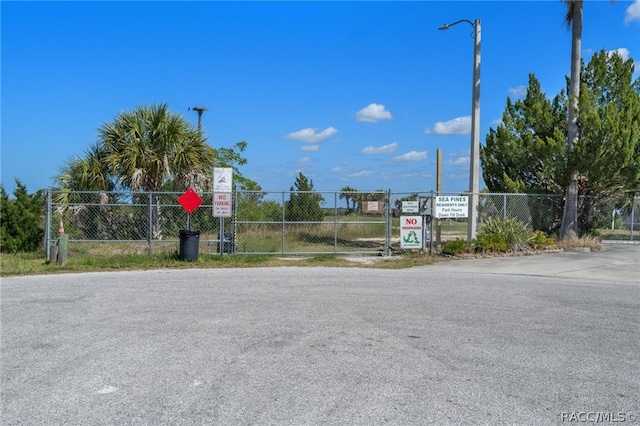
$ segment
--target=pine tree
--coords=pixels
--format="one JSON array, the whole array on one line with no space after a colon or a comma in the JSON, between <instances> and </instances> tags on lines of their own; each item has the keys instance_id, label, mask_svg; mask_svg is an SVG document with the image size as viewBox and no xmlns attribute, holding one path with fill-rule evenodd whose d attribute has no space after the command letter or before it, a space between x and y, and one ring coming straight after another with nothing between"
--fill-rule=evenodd
<instances>
[{"instance_id":1,"label":"pine tree","mask_svg":"<svg viewBox=\"0 0 640 426\"><path fill-rule=\"evenodd\" d=\"M0 247L3 252L13 253L20 252L32 252L42 247L44 238L43 220L45 205L43 191L38 191L33 194L28 194L26 186L16 179L16 188L13 193L16 199L10 199L3 185L0 183Z\"/></svg>"},{"instance_id":2,"label":"pine tree","mask_svg":"<svg viewBox=\"0 0 640 426\"><path fill-rule=\"evenodd\" d=\"M313 190L313 182L301 173L296 178L295 185L290 188L290 199L285 204L285 217L286 221L300 222L303 221L323 221L323 212L320 204L324 201L323 197Z\"/></svg>"}]
</instances>

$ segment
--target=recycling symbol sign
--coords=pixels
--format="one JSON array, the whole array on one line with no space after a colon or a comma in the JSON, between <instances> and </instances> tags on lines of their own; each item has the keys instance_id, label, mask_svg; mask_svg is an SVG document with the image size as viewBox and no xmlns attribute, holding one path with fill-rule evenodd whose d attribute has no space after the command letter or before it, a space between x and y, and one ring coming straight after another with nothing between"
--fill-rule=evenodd
<instances>
[{"instance_id":1,"label":"recycling symbol sign","mask_svg":"<svg viewBox=\"0 0 640 426\"><path fill-rule=\"evenodd\" d=\"M403 236L402 238L404 243L407 244L419 244L419 240L417 235L415 231L410 231L407 236Z\"/></svg>"},{"instance_id":2,"label":"recycling symbol sign","mask_svg":"<svg viewBox=\"0 0 640 426\"><path fill-rule=\"evenodd\" d=\"M423 220L421 216L401 216L400 219L401 241L401 248L412 248L423 249Z\"/></svg>"}]
</instances>

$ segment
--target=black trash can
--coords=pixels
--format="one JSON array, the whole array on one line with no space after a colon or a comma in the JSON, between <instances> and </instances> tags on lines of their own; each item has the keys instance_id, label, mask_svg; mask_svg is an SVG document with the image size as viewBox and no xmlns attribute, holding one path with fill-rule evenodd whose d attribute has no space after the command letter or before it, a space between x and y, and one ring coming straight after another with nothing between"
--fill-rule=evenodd
<instances>
[{"instance_id":1,"label":"black trash can","mask_svg":"<svg viewBox=\"0 0 640 426\"><path fill-rule=\"evenodd\" d=\"M199 242L200 230L191 231L193 230L179 230L180 239L179 254L179 259L182 260L193 261L197 260L199 251Z\"/></svg>"},{"instance_id":2,"label":"black trash can","mask_svg":"<svg viewBox=\"0 0 640 426\"><path fill-rule=\"evenodd\" d=\"M224 233L223 236L223 240L222 242L218 242L218 251L219 253L223 253L234 254L236 250L235 249L235 242L233 237L233 233Z\"/></svg>"}]
</instances>

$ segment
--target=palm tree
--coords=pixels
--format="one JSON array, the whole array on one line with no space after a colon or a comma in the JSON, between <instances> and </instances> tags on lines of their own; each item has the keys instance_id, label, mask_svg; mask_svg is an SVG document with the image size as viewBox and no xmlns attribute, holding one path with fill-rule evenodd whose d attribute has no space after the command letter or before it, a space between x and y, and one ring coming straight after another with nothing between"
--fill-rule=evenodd
<instances>
[{"instance_id":1,"label":"palm tree","mask_svg":"<svg viewBox=\"0 0 640 426\"><path fill-rule=\"evenodd\" d=\"M349 186L346 186L342 188L341 187L339 199L346 199L347 211L350 211L350 201L353 197L353 193L357 192L357 189L355 189ZM355 200L354 203L355 205Z\"/></svg>"},{"instance_id":2,"label":"palm tree","mask_svg":"<svg viewBox=\"0 0 640 426\"><path fill-rule=\"evenodd\" d=\"M561 0L566 4L567 8L565 19L567 25L572 31L571 66L569 88L568 126L567 133L567 144L570 172L570 181L566 190L564 211L559 236L560 240L577 238L578 193L579 172L572 163L572 154L580 136L578 122L579 102L581 78L581 52L583 20L583 0ZM612 4L616 0L611 0Z\"/></svg>"},{"instance_id":3,"label":"palm tree","mask_svg":"<svg viewBox=\"0 0 640 426\"><path fill-rule=\"evenodd\" d=\"M57 186L61 188L74 189L78 189L83 188L98 191L112 191L114 188L114 183L110 178L109 173L102 149L98 144L93 144L85 153L85 157L71 157L64 166L60 168L60 172L56 179Z\"/></svg>"},{"instance_id":4,"label":"palm tree","mask_svg":"<svg viewBox=\"0 0 640 426\"><path fill-rule=\"evenodd\" d=\"M160 191L170 182L174 188L184 189L191 187L197 190L207 189L211 185L212 169L216 160L216 151L208 144L195 127L190 124L181 116L171 112L166 104L149 106L141 106L129 112L122 112L110 123L105 123L98 129L99 141L88 150L83 158L73 157L61 168L55 182L61 188L71 190L87 190L110 191L120 188L136 191ZM239 162L237 158L230 159Z\"/></svg>"},{"instance_id":5,"label":"palm tree","mask_svg":"<svg viewBox=\"0 0 640 426\"><path fill-rule=\"evenodd\" d=\"M71 157L64 166L60 168L58 176L55 178L57 186L64 190L54 192L53 202L60 206L55 210L60 216L60 220L73 222L75 217L83 211L87 209L86 204L99 204L98 214L102 215L98 226L92 226L93 230L83 229L86 236L102 225L112 226L114 217L112 204L115 200L108 194L114 190L115 185L109 174L103 151L98 144L93 144L85 153L84 157ZM98 193L77 194L72 191L81 189L89 189ZM70 212L71 216L63 215L66 210ZM74 203L72 207L68 207L70 203ZM97 238L94 233L91 238Z\"/></svg>"},{"instance_id":6,"label":"palm tree","mask_svg":"<svg viewBox=\"0 0 640 426\"><path fill-rule=\"evenodd\" d=\"M578 130L578 105L580 90L581 49L583 18L583 0L563 0L567 7L567 12L565 18L567 26L571 27L572 33L571 62L569 97L568 120L567 148L570 158L579 137ZM570 181L566 190L565 203L561 227L559 236L561 240L566 238L571 239L577 236L578 187L579 172L572 166L570 161Z\"/></svg>"},{"instance_id":7,"label":"palm tree","mask_svg":"<svg viewBox=\"0 0 640 426\"><path fill-rule=\"evenodd\" d=\"M187 122L184 117L170 112L166 103L149 107L141 106L132 111L120 113L114 122L102 125L98 131L105 159L110 175L116 177L118 186L136 191L160 191L167 182L173 182L176 187L191 188L201 190L210 186L212 169L215 159L215 151L206 142L196 128Z\"/></svg>"},{"instance_id":8,"label":"palm tree","mask_svg":"<svg viewBox=\"0 0 640 426\"><path fill-rule=\"evenodd\" d=\"M170 112L166 103L149 107L141 106L130 112L123 112L111 123L102 125L98 131L110 175L116 177L119 186L136 191L158 192L168 183L172 183L174 187L193 188L197 191L209 187L211 183L211 174L216 152L204 140L201 133L181 116ZM153 197L152 226L153 239L161 239L160 195L156 193Z\"/></svg>"},{"instance_id":9,"label":"palm tree","mask_svg":"<svg viewBox=\"0 0 640 426\"><path fill-rule=\"evenodd\" d=\"M135 191L158 192L169 184L175 189L193 188L197 191L205 189L211 185L212 169L216 160L216 151L206 143L200 132L183 117L171 112L166 104L140 106L131 111L120 113L112 122L104 124L98 129L99 142L88 151L84 158L72 158L61 170L56 180L61 188L69 190L97 190L105 192L120 188ZM154 238L161 238L160 227L160 203L159 194L154 194L153 205L152 232Z\"/></svg>"}]
</instances>

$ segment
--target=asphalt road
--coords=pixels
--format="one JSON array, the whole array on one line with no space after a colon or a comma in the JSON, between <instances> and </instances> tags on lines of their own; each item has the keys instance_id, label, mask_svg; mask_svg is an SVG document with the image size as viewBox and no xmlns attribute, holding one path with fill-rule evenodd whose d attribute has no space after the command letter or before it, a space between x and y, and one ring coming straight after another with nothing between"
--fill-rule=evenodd
<instances>
[{"instance_id":1,"label":"asphalt road","mask_svg":"<svg viewBox=\"0 0 640 426\"><path fill-rule=\"evenodd\" d=\"M3 278L0 284L2 425L94 425L269 424L273 425L488 424L640 424L640 273L640 245L609 249L599 253L564 253L520 258L451 262L404 270L284 267L280 268L148 271ZM598 263L606 274L591 270Z\"/></svg>"}]
</instances>

